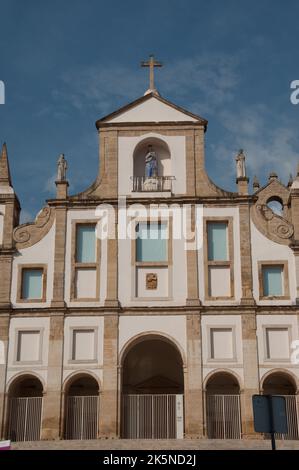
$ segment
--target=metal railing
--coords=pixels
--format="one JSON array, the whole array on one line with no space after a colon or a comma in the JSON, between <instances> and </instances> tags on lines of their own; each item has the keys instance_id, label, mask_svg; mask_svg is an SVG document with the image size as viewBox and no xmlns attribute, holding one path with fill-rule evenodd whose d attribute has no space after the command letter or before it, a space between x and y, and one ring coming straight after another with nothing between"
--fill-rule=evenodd
<instances>
[{"instance_id":1,"label":"metal railing","mask_svg":"<svg viewBox=\"0 0 299 470\"><path fill-rule=\"evenodd\" d=\"M9 419L8 428L8 438L14 441L35 441L40 440L41 432L42 403L43 399L42 397L14 397L10 399Z\"/></svg>"},{"instance_id":2,"label":"metal railing","mask_svg":"<svg viewBox=\"0 0 299 470\"><path fill-rule=\"evenodd\" d=\"M241 439L241 426L240 403L240 395L214 395L206 394L206 408L207 430L208 439Z\"/></svg>"},{"instance_id":3,"label":"metal railing","mask_svg":"<svg viewBox=\"0 0 299 470\"><path fill-rule=\"evenodd\" d=\"M293 440L299 440L298 417L298 403L296 395L280 395L285 398L286 402L286 410L288 429L288 434L275 434L276 439ZM267 435L267 437L271 437Z\"/></svg>"},{"instance_id":4,"label":"metal railing","mask_svg":"<svg viewBox=\"0 0 299 470\"><path fill-rule=\"evenodd\" d=\"M131 177L133 184L132 192L172 192L172 183L175 178L174 176L156 176L154 177L136 176Z\"/></svg>"},{"instance_id":5,"label":"metal railing","mask_svg":"<svg viewBox=\"0 0 299 470\"><path fill-rule=\"evenodd\" d=\"M177 395L173 394L126 394L122 396L122 419L121 434L123 438L132 439L177 439L177 423L176 400Z\"/></svg>"},{"instance_id":6,"label":"metal railing","mask_svg":"<svg viewBox=\"0 0 299 470\"><path fill-rule=\"evenodd\" d=\"M83 440L96 439L98 432L99 400L99 396L68 396L66 404L66 414L65 435L65 439L70 440L76 439Z\"/></svg>"}]
</instances>

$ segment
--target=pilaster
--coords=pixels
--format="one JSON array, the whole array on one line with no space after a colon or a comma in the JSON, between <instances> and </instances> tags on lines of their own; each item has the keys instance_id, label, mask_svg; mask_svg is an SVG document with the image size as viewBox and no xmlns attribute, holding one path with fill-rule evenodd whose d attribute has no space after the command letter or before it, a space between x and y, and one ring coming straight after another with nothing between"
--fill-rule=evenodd
<instances>
[{"instance_id":1,"label":"pilaster","mask_svg":"<svg viewBox=\"0 0 299 470\"><path fill-rule=\"evenodd\" d=\"M258 356L256 330L256 316L254 311L242 314L241 318L242 324L242 335L243 357L244 388L241 394L241 408L242 430L243 437L248 438L258 438L256 433L254 432L252 396L259 393L259 375Z\"/></svg>"},{"instance_id":2,"label":"pilaster","mask_svg":"<svg viewBox=\"0 0 299 470\"><path fill-rule=\"evenodd\" d=\"M7 405L5 401L6 393L6 383L7 361L8 348L9 336L9 332L10 318L9 313L1 313L0 318L0 439L5 437L5 408Z\"/></svg>"},{"instance_id":3,"label":"pilaster","mask_svg":"<svg viewBox=\"0 0 299 470\"><path fill-rule=\"evenodd\" d=\"M197 313L186 315L187 329L187 362L185 372L185 382L184 386L185 400L185 436L191 438L199 438L203 437L203 404L202 381L202 353L201 330L201 316Z\"/></svg>"},{"instance_id":4,"label":"pilaster","mask_svg":"<svg viewBox=\"0 0 299 470\"><path fill-rule=\"evenodd\" d=\"M65 303L64 298L64 294L65 262L66 238L66 232L67 212L66 208L62 206L55 209L56 215L55 222L56 220L55 231L55 252L54 256L53 293L53 298L50 306L57 308L64 307Z\"/></svg>"},{"instance_id":5,"label":"pilaster","mask_svg":"<svg viewBox=\"0 0 299 470\"><path fill-rule=\"evenodd\" d=\"M119 397L118 384L118 316L107 314L104 319L104 334L103 357L103 379L100 400L99 423L99 436L105 438L113 438L117 437L119 433L118 426L118 401Z\"/></svg>"},{"instance_id":6,"label":"pilaster","mask_svg":"<svg viewBox=\"0 0 299 470\"><path fill-rule=\"evenodd\" d=\"M241 304L246 305L254 305L255 303L253 296L252 264L251 247L250 219L250 209L249 202L245 200L244 203L239 203L239 215L240 237L241 279L242 291Z\"/></svg>"},{"instance_id":7,"label":"pilaster","mask_svg":"<svg viewBox=\"0 0 299 470\"><path fill-rule=\"evenodd\" d=\"M49 348L48 359L47 387L43 399L42 432L42 439L52 440L53 439L58 439L61 435L61 400L63 360L64 321L64 316L60 314L52 314L50 321Z\"/></svg>"}]
</instances>

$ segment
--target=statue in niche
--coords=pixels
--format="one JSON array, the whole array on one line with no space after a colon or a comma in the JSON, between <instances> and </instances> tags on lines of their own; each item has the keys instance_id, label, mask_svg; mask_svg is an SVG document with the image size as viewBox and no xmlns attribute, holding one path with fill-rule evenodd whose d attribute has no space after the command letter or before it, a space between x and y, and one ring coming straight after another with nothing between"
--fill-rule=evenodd
<instances>
[{"instance_id":1,"label":"statue in niche","mask_svg":"<svg viewBox=\"0 0 299 470\"><path fill-rule=\"evenodd\" d=\"M145 177L148 178L156 177L158 176L158 172L157 157L155 150L154 150L152 145L148 145L148 150L145 156Z\"/></svg>"},{"instance_id":2,"label":"statue in niche","mask_svg":"<svg viewBox=\"0 0 299 470\"><path fill-rule=\"evenodd\" d=\"M236 162L237 178L242 178L246 177L245 158L245 156L242 149L241 148L237 156L236 157Z\"/></svg>"},{"instance_id":3,"label":"statue in niche","mask_svg":"<svg viewBox=\"0 0 299 470\"><path fill-rule=\"evenodd\" d=\"M57 181L61 182L66 180L67 161L65 160L64 155L65 154L61 154L59 157L57 164L58 168L57 173Z\"/></svg>"}]
</instances>

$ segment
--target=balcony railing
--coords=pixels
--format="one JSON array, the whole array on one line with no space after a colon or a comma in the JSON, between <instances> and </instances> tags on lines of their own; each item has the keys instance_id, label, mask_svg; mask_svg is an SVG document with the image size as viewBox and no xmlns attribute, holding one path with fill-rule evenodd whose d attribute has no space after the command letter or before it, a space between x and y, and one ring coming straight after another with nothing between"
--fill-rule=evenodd
<instances>
[{"instance_id":1,"label":"balcony railing","mask_svg":"<svg viewBox=\"0 0 299 470\"><path fill-rule=\"evenodd\" d=\"M176 178L173 176L158 176L154 177L136 176L131 177L133 183L133 187L132 191L135 192L172 192L172 181Z\"/></svg>"}]
</instances>

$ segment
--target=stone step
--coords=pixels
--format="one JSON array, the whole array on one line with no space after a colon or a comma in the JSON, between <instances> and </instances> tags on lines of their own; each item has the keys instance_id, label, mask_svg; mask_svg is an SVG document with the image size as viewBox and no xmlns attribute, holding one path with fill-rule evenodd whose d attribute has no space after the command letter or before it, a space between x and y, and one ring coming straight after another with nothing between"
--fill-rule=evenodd
<instances>
[{"instance_id":1,"label":"stone step","mask_svg":"<svg viewBox=\"0 0 299 470\"><path fill-rule=\"evenodd\" d=\"M174 440L140 440L118 439L100 439L96 440L66 440L46 441L20 442L12 443L12 450L271 450L271 445L270 440L250 440L252 439L234 440L192 439ZM299 441L281 440L277 440L277 448L283 450L299 449Z\"/></svg>"}]
</instances>

